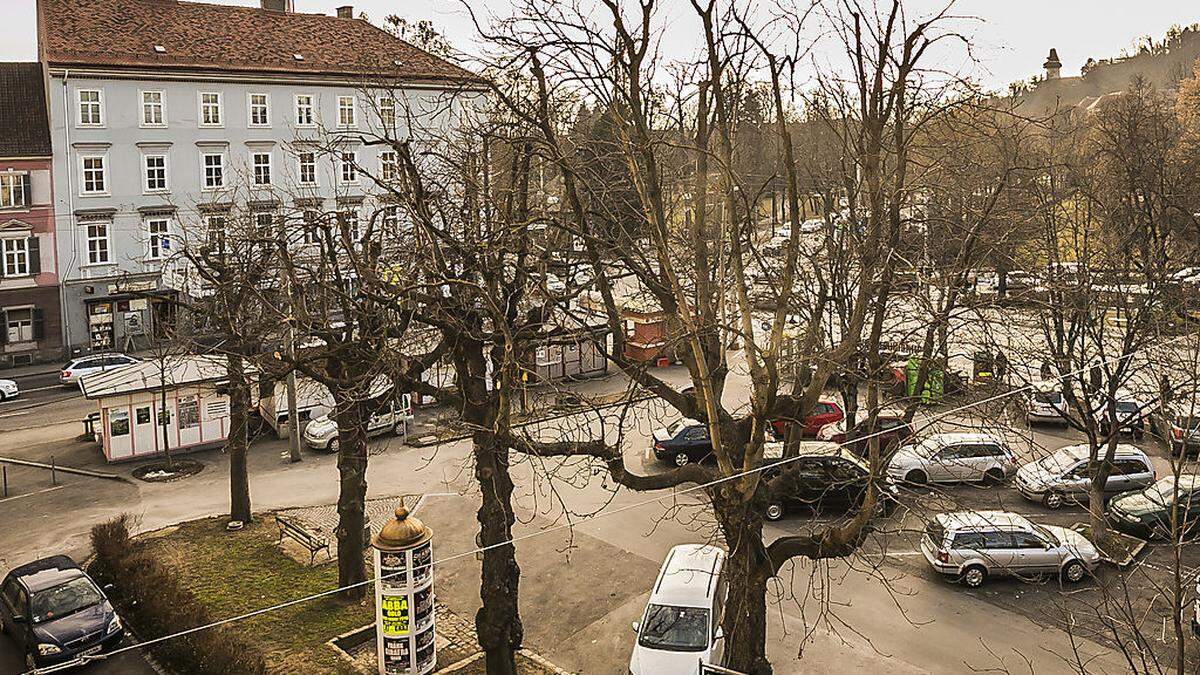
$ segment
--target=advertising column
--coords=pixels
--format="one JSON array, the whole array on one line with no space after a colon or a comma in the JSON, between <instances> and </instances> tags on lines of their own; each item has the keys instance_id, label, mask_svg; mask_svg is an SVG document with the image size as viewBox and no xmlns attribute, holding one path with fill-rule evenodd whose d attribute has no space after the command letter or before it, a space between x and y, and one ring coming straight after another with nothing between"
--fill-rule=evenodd
<instances>
[{"instance_id":1,"label":"advertising column","mask_svg":"<svg viewBox=\"0 0 1200 675\"><path fill-rule=\"evenodd\" d=\"M376 577L377 653L380 675L424 675L433 671L436 666L434 611L433 606L432 531L418 519L409 515L402 503L395 511L395 518L387 523L372 540Z\"/></svg>"}]
</instances>

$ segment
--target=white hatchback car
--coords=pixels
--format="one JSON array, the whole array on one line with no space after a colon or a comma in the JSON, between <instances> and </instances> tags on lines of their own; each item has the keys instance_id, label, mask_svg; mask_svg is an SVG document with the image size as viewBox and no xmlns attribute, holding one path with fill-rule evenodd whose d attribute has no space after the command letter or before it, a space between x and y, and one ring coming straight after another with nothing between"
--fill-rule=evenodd
<instances>
[{"instance_id":1,"label":"white hatchback car","mask_svg":"<svg viewBox=\"0 0 1200 675\"><path fill-rule=\"evenodd\" d=\"M723 570L726 554L721 548L700 544L684 544L671 549L657 578L641 621L632 624L637 637L628 668L630 675L695 675L701 672L701 663L724 665L724 639L720 624L726 596L727 582Z\"/></svg>"},{"instance_id":2,"label":"white hatchback car","mask_svg":"<svg viewBox=\"0 0 1200 675\"><path fill-rule=\"evenodd\" d=\"M0 379L0 401L4 401L19 396L19 387L15 381L7 379Z\"/></svg>"},{"instance_id":3,"label":"white hatchback car","mask_svg":"<svg viewBox=\"0 0 1200 675\"><path fill-rule=\"evenodd\" d=\"M141 362L138 358L118 353L96 354L81 357L74 359L63 366L59 378L60 383L64 385L74 385L83 377L96 373L110 371Z\"/></svg>"},{"instance_id":4,"label":"white hatchback car","mask_svg":"<svg viewBox=\"0 0 1200 675\"><path fill-rule=\"evenodd\" d=\"M930 436L919 442L900 447L889 462L887 469L889 477L896 481L912 483L981 481L994 484L1002 482L1016 471L1017 465L1015 456L1004 439L989 434L977 433L941 433Z\"/></svg>"}]
</instances>

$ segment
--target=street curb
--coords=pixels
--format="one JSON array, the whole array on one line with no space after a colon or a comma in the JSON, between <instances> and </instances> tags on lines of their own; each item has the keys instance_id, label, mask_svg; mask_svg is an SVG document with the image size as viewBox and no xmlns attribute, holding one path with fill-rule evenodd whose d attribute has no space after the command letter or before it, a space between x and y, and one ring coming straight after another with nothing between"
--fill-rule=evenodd
<instances>
[{"instance_id":1,"label":"street curb","mask_svg":"<svg viewBox=\"0 0 1200 675\"><path fill-rule=\"evenodd\" d=\"M655 394L646 394L626 400L622 400L596 407L582 407L573 410L557 413L544 417L529 420L513 425L513 428L523 428L532 424L555 420L590 411L607 409L623 405L630 405L657 398ZM410 436L410 440L406 444L411 447L422 448L434 446L446 443L452 443L469 438L473 435L468 432L444 438L434 438L428 441L429 436L417 437Z\"/></svg>"},{"instance_id":2,"label":"street curb","mask_svg":"<svg viewBox=\"0 0 1200 675\"><path fill-rule=\"evenodd\" d=\"M63 466L55 464L54 465L31 461L5 457L0 457L0 463L37 468L72 474L117 481L131 483L130 479L123 476L84 469Z\"/></svg>"}]
</instances>

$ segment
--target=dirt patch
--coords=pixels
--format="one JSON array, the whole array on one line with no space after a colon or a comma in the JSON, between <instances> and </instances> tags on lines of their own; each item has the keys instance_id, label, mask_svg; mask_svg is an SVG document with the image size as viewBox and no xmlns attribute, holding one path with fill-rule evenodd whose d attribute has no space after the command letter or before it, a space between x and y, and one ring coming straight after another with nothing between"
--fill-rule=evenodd
<instances>
[{"instance_id":1,"label":"dirt patch","mask_svg":"<svg viewBox=\"0 0 1200 675\"><path fill-rule=\"evenodd\" d=\"M201 462L190 459L176 459L171 462L164 460L157 460L137 467L131 472L134 478L147 482L170 482L183 479L199 473L203 470L204 466Z\"/></svg>"}]
</instances>

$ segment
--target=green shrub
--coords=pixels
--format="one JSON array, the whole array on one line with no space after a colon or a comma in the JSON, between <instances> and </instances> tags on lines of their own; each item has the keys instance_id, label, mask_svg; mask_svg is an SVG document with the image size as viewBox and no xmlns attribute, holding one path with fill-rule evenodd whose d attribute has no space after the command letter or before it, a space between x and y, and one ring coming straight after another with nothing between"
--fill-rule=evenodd
<instances>
[{"instance_id":1,"label":"green shrub","mask_svg":"<svg viewBox=\"0 0 1200 675\"><path fill-rule=\"evenodd\" d=\"M129 536L129 516L123 515L94 527L91 534L95 557L90 569L93 576L103 584L115 585L109 595L121 614L144 642L184 630L212 623L213 619L197 600L192 592L180 584L167 565ZM266 672L265 658L229 628L222 626L159 642L150 647L156 658L169 668L178 672L199 675L259 675Z\"/></svg>"}]
</instances>

